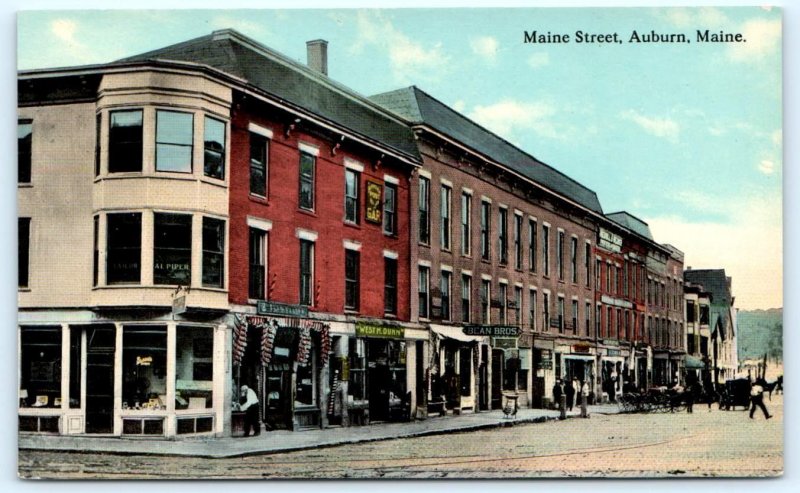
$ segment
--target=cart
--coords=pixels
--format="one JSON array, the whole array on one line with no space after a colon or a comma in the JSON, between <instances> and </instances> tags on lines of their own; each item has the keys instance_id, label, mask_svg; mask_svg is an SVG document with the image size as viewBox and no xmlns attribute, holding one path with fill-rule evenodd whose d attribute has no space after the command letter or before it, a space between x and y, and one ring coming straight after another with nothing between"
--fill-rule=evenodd
<instances>
[{"instance_id":1,"label":"cart","mask_svg":"<svg viewBox=\"0 0 800 493\"><path fill-rule=\"evenodd\" d=\"M733 410L738 406L743 406L744 410L748 409L750 405L750 396L751 384L749 380L744 377L739 379L727 380L720 396L720 409Z\"/></svg>"}]
</instances>

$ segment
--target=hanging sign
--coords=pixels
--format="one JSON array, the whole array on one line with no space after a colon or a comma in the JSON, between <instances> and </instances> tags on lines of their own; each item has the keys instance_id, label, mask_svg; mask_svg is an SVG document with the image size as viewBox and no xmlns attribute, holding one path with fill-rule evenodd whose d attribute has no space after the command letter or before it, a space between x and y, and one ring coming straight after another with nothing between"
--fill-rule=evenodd
<instances>
[{"instance_id":1,"label":"hanging sign","mask_svg":"<svg viewBox=\"0 0 800 493\"><path fill-rule=\"evenodd\" d=\"M383 187L382 183L370 180L366 180L366 212L365 217L367 221L375 223L382 223L383 202L382 198L383 192Z\"/></svg>"},{"instance_id":2,"label":"hanging sign","mask_svg":"<svg viewBox=\"0 0 800 493\"><path fill-rule=\"evenodd\" d=\"M476 336L505 337L518 337L520 333L520 329L514 326L492 325L471 325L462 327L462 331L465 335Z\"/></svg>"},{"instance_id":3,"label":"hanging sign","mask_svg":"<svg viewBox=\"0 0 800 493\"><path fill-rule=\"evenodd\" d=\"M271 315L300 318L308 318L308 307L301 305L294 305L262 300L257 301L257 313L260 315Z\"/></svg>"}]
</instances>

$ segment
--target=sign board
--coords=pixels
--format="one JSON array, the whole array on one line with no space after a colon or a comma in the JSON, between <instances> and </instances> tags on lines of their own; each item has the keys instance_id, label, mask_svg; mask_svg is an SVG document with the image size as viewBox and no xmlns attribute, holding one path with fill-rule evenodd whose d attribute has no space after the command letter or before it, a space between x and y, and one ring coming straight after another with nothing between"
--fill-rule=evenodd
<instances>
[{"instance_id":1,"label":"sign board","mask_svg":"<svg viewBox=\"0 0 800 493\"><path fill-rule=\"evenodd\" d=\"M540 357L537 362L537 369L544 369L549 370L553 368L552 357L552 351L548 350L540 350Z\"/></svg>"},{"instance_id":2,"label":"sign board","mask_svg":"<svg viewBox=\"0 0 800 493\"><path fill-rule=\"evenodd\" d=\"M257 301L257 313L260 315L273 315L289 317L302 318L308 317L308 307L300 305L293 305L281 303L262 300Z\"/></svg>"},{"instance_id":3,"label":"sign board","mask_svg":"<svg viewBox=\"0 0 800 493\"><path fill-rule=\"evenodd\" d=\"M367 221L375 223L382 223L383 201L383 187L382 183L370 180L366 180L366 212L365 217Z\"/></svg>"},{"instance_id":4,"label":"sign board","mask_svg":"<svg viewBox=\"0 0 800 493\"><path fill-rule=\"evenodd\" d=\"M549 322L549 326L552 328L560 328L561 326L561 322L559 318L551 318Z\"/></svg>"},{"instance_id":5,"label":"sign board","mask_svg":"<svg viewBox=\"0 0 800 493\"><path fill-rule=\"evenodd\" d=\"M622 237L610 231L600 227L599 238L599 246L609 251L619 253L621 250L623 241Z\"/></svg>"},{"instance_id":6,"label":"sign board","mask_svg":"<svg viewBox=\"0 0 800 493\"><path fill-rule=\"evenodd\" d=\"M498 337L492 339L492 347L496 349L517 349L517 338Z\"/></svg>"},{"instance_id":7,"label":"sign board","mask_svg":"<svg viewBox=\"0 0 800 493\"><path fill-rule=\"evenodd\" d=\"M173 315L183 315L186 311L186 297L185 293L180 295L173 298L172 307L172 311Z\"/></svg>"},{"instance_id":8,"label":"sign board","mask_svg":"<svg viewBox=\"0 0 800 493\"><path fill-rule=\"evenodd\" d=\"M536 338L534 341L534 348L539 349L546 350L550 350L550 351L554 350L554 340L548 340Z\"/></svg>"},{"instance_id":9,"label":"sign board","mask_svg":"<svg viewBox=\"0 0 800 493\"><path fill-rule=\"evenodd\" d=\"M463 326L462 331L465 335L476 336L505 337L518 337L520 333L520 329L514 326L492 325L472 325L470 326Z\"/></svg>"},{"instance_id":10,"label":"sign board","mask_svg":"<svg viewBox=\"0 0 800 493\"><path fill-rule=\"evenodd\" d=\"M388 326L376 324L372 324L360 322L356 324L356 336L359 337L386 338L397 338L401 339L404 338L404 328L400 327Z\"/></svg>"},{"instance_id":11,"label":"sign board","mask_svg":"<svg viewBox=\"0 0 800 493\"><path fill-rule=\"evenodd\" d=\"M572 347L572 352L575 353L579 353L586 354L590 353L591 345L587 344L574 344Z\"/></svg>"},{"instance_id":12,"label":"sign board","mask_svg":"<svg viewBox=\"0 0 800 493\"><path fill-rule=\"evenodd\" d=\"M501 308L504 306L501 300L497 299L494 299L490 300L490 306L493 308Z\"/></svg>"},{"instance_id":13,"label":"sign board","mask_svg":"<svg viewBox=\"0 0 800 493\"><path fill-rule=\"evenodd\" d=\"M531 370L531 355L532 351L525 350L523 351L519 351L520 365L521 370Z\"/></svg>"},{"instance_id":14,"label":"sign board","mask_svg":"<svg viewBox=\"0 0 800 493\"><path fill-rule=\"evenodd\" d=\"M629 308L627 309L633 308L633 304L628 301L619 299L606 295L602 295L601 300L603 303L615 306L625 308Z\"/></svg>"}]
</instances>

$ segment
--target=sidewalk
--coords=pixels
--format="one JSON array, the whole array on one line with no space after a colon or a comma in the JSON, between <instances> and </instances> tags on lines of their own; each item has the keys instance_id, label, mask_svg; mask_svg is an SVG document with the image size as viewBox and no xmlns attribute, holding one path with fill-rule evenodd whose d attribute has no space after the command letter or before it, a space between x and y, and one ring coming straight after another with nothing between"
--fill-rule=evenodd
<instances>
[{"instance_id":1,"label":"sidewalk","mask_svg":"<svg viewBox=\"0 0 800 493\"><path fill-rule=\"evenodd\" d=\"M520 409L514 419L505 418L501 410L456 416L433 417L426 420L403 423L390 423L356 427L320 429L299 432L283 431L262 432L259 437L191 438L167 439L73 436L31 435L18 435L18 449L26 450L151 455L187 456L207 458L218 458L287 452L363 442L472 431L483 429L554 420L559 416L558 411L539 409ZM616 404L588 406L589 414L615 414L620 412ZM580 418L580 409L567 414L567 418Z\"/></svg>"}]
</instances>

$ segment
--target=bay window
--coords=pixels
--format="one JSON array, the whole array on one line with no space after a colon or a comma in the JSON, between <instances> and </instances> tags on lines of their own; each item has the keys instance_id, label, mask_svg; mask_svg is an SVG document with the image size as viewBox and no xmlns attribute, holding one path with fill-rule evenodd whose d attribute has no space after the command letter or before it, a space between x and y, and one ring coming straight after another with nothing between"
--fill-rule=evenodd
<instances>
[{"instance_id":1,"label":"bay window","mask_svg":"<svg viewBox=\"0 0 800 493\"><path fill-rule=\"evenodd\" d=\"M194 114L162 110L157 110L156 115L156 171L192 173L193 135L193 128Z\"/></svg>"},{"instance_id":2,"label":"bay window","mask_svg":"<svg viewBox=\"0 0 800 493\"><path fill-rule=\"evenodd\" d=\"M154 284L180 285L187 286L191 284L192 223L192 216L185 214L163 213L154 213L154 265L153 276Z\"/></svg>"}]
</instances>

